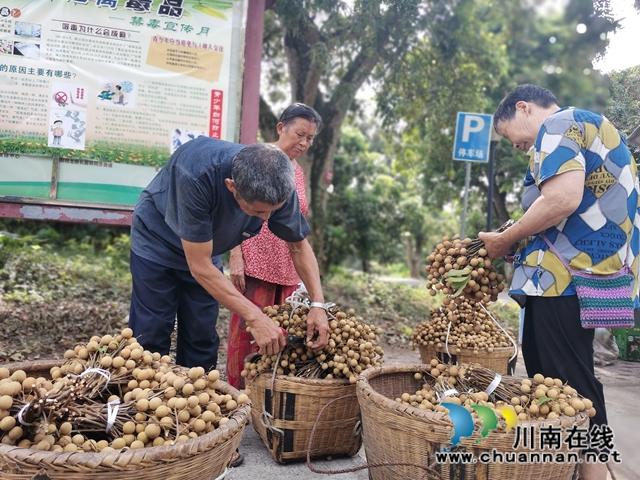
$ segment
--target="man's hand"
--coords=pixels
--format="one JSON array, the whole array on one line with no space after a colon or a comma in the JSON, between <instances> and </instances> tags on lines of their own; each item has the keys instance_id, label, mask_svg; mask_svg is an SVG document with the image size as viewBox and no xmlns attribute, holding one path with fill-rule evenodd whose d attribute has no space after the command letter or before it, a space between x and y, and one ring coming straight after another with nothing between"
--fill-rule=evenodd
<instances>
[{"instance_id":1,"label":"man's hand","mask_svg":"<svg viewBox=\"0 0 640 480\"><path fill-rule=\"evenodd\" d=\"M286 345L286 339L281 330L272 319L266 315L262 315L257 321L253 322L249 325L251 334L259 347L259 353L263 355L276 355L282 351Z\"/></svg>"},{"instance_id":2,"label":"man's hand","mask_svg":"<svg viewBox=\"0 0 640 480\"><path fill-rule=\"evenodd\" d=\"M245 276L244 263L244 259L242 255L242 251L240 245L231 250L230 265L230 279L233 284L239 291L244 293L246 289Z\"/></svg>"},{"instance_id":3,"label":"man's hand","mask_svg":"<svg viewBox=\"0 0 640 480\"><path fill-rule=\"evenodd\" d=\"M311 346L312 350L317 351L321 350L327 345L329 340L330 330L326 312L323 308L313 307L310 310L307 316L307 343L311 342Z\"/></svg>"},{"instance_id":4,"label":"man's hand","mask_svg":"<svg viewBox=\"0 0 640 480\"><path fill-rule=\"evenodd\" d=\"M299 242L288 242L289 250L297 273L307 289L310 297L314 302L324 302L324 300L317 261L312 249L307 240L305 239ZM311 348L315 351L321 350L328 343L330 331L327 319L326 311L322 308L316 307L312 307L307 316L307 343L311 343Z\"/></svg>"}]
</instances>

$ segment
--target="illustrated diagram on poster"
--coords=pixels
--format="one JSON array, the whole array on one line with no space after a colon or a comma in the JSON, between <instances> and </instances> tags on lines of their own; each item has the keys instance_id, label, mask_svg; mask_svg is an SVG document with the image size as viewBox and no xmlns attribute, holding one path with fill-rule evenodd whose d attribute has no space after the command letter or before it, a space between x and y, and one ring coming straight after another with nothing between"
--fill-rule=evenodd
<instances>
[{"instance_id":1,"label":"illustrated diagram on poster","mask_svg":"<svg viewBox=\"0 0 640 480\"><path fill-rule=\"evenodd\" d=\"M172 153L185 143L198 137L202 136L206 136L206 133L202 131L188 130L182 129L177 127L173 129L170 141L170 149L171 153Z\"/></svg>"},{"instance_id":2,"label":"illustrated diagram on poster","mask_svg":"<svg viewBox=\"0 0 640 480\"><path fill-rule=\"evenodd\" d=\"M136 95L134 82L128 79L108 78L101 78L96 86L97 96L97 105L110 107L112 106L133 109L135 108L135 97Z\"/></svg>"},{"instance_id":3,"label":"illustrated diagram on poster","mask_svg":"<svg viewBox=\"0 0 640 480\"><path fill-rule=\"evenodd\" d=\"M47 145L51 147L75 150L84 150L87 126L87 86L75 84L52 83L52 89L50 107L50 127Z\"/></svg>"}]
</instances>

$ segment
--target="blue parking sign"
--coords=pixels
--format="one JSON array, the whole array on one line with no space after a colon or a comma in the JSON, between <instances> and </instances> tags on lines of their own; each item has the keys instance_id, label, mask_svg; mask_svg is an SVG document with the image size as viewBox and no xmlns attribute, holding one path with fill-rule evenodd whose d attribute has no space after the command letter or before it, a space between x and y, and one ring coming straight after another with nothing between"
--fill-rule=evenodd
<instances>
[{"instance_id":1,"label":"blue parking sign","mask_svg":"<svg viewBox=\"0 0 640 480\"><path fill-rule=\"evenodd\" d=\"M462 112L458 112L457 119L455 139L453 153L453 159L456 160L480 162L488 162L490 146L492 126L492 115L475 113Z\"/></svg>"}]
</instances>

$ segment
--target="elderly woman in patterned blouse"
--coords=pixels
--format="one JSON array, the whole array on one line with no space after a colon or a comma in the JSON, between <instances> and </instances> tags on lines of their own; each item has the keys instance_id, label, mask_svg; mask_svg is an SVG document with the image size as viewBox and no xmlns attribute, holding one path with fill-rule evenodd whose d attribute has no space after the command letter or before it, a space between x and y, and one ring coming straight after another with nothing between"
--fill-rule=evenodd
<instances>
[{"instance_id":1,"label":"elderly woman in patterned blouse","mask_svg":"<svg viewBox=\"0 0 640 480\"><path fill-rule=\"evenodd\" d=\"M295 290L300 280L294 268L287 244L272 233L268 228L268 222L264 222L261 232L232 250L230 261L230 277L232 282L245 297L261 307L282 304ZM306 216L308 209L305 188L305 177L301 166L296 162L296 158L305 153L312 144L315 136L322 126L321 117L314 109L304 104L296 103L286 108L280 117L277 129L279 140L275 143L289 158L294 168L296 189L302 213ZM240 389L244 389L244 379L240 376L246 356L253 352L251 335L246 330L246 321L235 313L231 316L229 332L227 360L227 375L229 384Z\"/></svg>"}]
</instances>

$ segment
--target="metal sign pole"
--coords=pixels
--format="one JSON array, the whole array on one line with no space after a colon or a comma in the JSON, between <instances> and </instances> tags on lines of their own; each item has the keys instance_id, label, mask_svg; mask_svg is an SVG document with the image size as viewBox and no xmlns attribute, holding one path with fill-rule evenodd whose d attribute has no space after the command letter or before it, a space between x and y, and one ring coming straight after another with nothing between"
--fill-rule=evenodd
<instances>
[{"instance_id":1,"label":"metal sign pole","mask_svg":"<svg viewBox=\"0 0 640 480\"><path fill-rule=\"evenodd\" d=\"M493 231L492 226L493 200L494 187L495 183L494 176L495 149L497 142L492 140L490 143L489 164L488 177L488 193L487 216L487 232Z\"/></svg>"},{"instance_id":2,"label":"metal sign pole","mask_svg":"<svg viewBox=\"0 0 640 480\"><path fill-rule=\"evenodd\" d=\"M468 201L470 180L471 172L471 162L467 162L466 165L465 183L465 187L463 205L463 209L461 225L461 232L460 234L461 238L465 238L466 226L466 221Z\"/></svg>"},{"instance_id":3,"label":"metal sign pole","mask_svg":"<svg viewBox=\"0 0 640 480\"><path fill-rule=\"evenodd\" d=\"M492 115L466 112L458 112L456 126L456 130L453 149L453 160L459 160L466 161L465 187L461 228L461 237L465 237L468 200L470 187L471 163L476 162L485 163L489 161L489 157L493 151L493 145L490 145L490 141L492 129ZM490 182L493 177L492 164L490 161ZM489 226L491 223L491 212L489 212ZM491 196L492 188L490 185L490 194ZM489 204L491 205L492 201L490 197Z\"/></svg>"}]
</instances>

